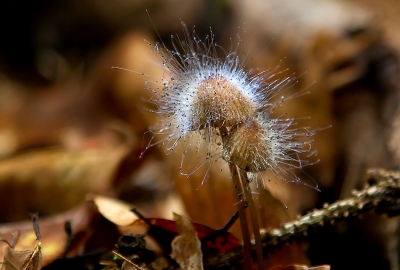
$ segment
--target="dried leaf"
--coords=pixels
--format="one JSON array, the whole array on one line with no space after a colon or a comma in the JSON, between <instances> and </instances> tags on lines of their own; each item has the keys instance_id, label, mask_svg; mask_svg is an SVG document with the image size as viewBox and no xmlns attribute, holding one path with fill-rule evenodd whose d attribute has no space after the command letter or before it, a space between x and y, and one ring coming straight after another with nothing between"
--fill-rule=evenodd
<instances>
[{"instance_id":1,"label":"dried leaf","mask_svg":"<svg viewBox=\"0 0 400 270\"><path fill-rule=\"evenodd\" d=\"M98 208L99 212L106 218L110 221L119 226L126 226L130 225L138 219L138 218L135 214L130 211L134 207L127 203L111 198L103 196L97 195L93 195L92 199Z\"/></svg>"},{"instance_id":2,"label":"dried leaf","mask_svg":"<svg viewBox=\"0 0 400 270\"><path fill-rule=\"evenodd\" d=\"M9 270L37 270L41 269L42 260L41 247L41 237L39 229L38 219L37 215L32 215L33 226L36 237L36 241L35 246L33 250L15 250L8 246L4 249L4 261L2 269Z\"/></svg>"},{"instance_id":3,"label":"dried leaf","mask_svg":"<svg viewBox=\"0 0 400 270\"><path fill-rule=\"evenodd\" d=\"M150 227L147 234L152 237L158 242L165 252L169 253L172 240L179 234L176 228L176 222L171 220L155 218L143 218L140 220L131 210L134 206L116 199L98 195L88 195L89 200L93 200L101 214L110 221L119 226L138 225L144 221ZM234 235L229 232L214 229L204 225L195 223L192 223L198 237L202 242L202 251L205 256L214 256L219 253L229 251L239 246L240 242Z\"/></svg>"},{"instance_id":4,"label":"dried leaf","mask_svg":"<svg viewBox=\"0 0 400 270\"><path fill-rule=\"evenodd\" d=\"M2 269L9 270L23 270L21 269L28 270L32 270L41 269L41 258L42 260L40 242L38 241L33 250L15 250L7 246L4 250L4 263Z\"/></svg>"},{"instance_id":5,"label":"dried leaf","mask_svg":"<svg viewBox=\"0 0 400 270\"><path fill-rule=\"evenodd\" d=\"M171 244L172 250L171 257L176 260L182 269L193 269L191 270L203 269L201 243L197 236L195 229L189 221L183 217L177 214L174 214L177 229L180 234L174 238Z\"/></svg>"},{"instance_id":6,"label":"dried leaf","mask_svg":"<svg viewBox=\"0 0 400 270\"><path fill-rule=\"evenodd\" d=\"M201 240L202 244L201 248L204 256L209 257L214 256L222 252L227 252L239 246L240 242L234 235L229 232L221 230L217 230L201 224L195 223L191 223L197 233L197 237ZM170 244L177 235L178 234L176 222L170 220L154 218L144 218L143 221L146 222L150 227L147 234L155 239L167 254L170 252ZM142 222L142 221L138 221L134 223Z\"/></svg>"},{"instance_id":7,"label":"dried leaf","mask_svg":"<svg viewBox=\"0 0 400 270\"><path fill-rule=\"evenodd\" d=\"M40 224L40 230L42 237L41 241L42 245L41 251L42 255L42 265L45 266L61 256L65 251L68 238L64 231L65 222L70 221L73 235L83 232L88 234L90 233L87 229L89 223L93 216L93 210L91 210L89 203L85 203L80 206L64 213L41 219ZM17 231L20 233L18 241L13 249L18 250L28 250L36 243L36 236L32 229L32 222L19 222L21 223L5 224L0 225L0 234L8 237ZM3 261L3 252L6 248L0 250L0 261ZM14 239L11 243L15 242Z\"/></svg>"}]
</instances>

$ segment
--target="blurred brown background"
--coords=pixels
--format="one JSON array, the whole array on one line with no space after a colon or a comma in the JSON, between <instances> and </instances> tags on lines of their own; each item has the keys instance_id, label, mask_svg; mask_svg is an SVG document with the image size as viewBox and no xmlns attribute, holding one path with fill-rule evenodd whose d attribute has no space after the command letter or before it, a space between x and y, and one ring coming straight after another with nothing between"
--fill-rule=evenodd
<instances>
[{"instance_id":1,"label":"blurred brown background","mask_svg":"<svg viewBox=\"0 0 400 270\"><path fill-rule=\"evenodd\" d=\"M145 133L155 120L155 116L144 109L151 94L145 87L144 79L161 80L164 71L156 64L159 60L148 43L159 41L156 31L168 47L171 33L183 36L181 20L190 28L195 25L198 37L205 37L212 29L218 43L229 50L232 38L239 34L242 40L241 49L247 54L246 67L288 68L299 76L299 83L285 91L288 96L307 88L311 93L286 102L280 110L292 117L311 117L298 123L321 131L316 133L314 146L320 162L297 173L306 182L317 182L322 192L301 185L287 184L274 179L269 185L271 192L287 206L287 210L265 190L257 190L255 196L260 206L261 227L276 227L313 208L350 196L352 190L364 187L366 169L373 167L398 169L400 162L399 66L400 40L400 2L392 0L378 1L363 0L351 1L316 0L186 1L173 0L161 1L101 0L46 1L3 1L0 6L0 222L5 224L27 219L32 211L48 217L80 206L88 193L105 194L137 205L145 216L172 218L172 211L187 215L193 221L216 228L224 225L236 210L236 201L229 175L219 173L219 168L214 167L202 186L204 171L187 178L179 175L180 152L167 157L159 146L152 147L139 159L148 139ZM360 220L348 221L329 229L317 239L311 239L305 251L311 264L330 264L333 269L399 269L398 220L372 215ZM140 74L110 68L114 66L132 70ZM240 237L237 223L232 231Z\"/></svg>"}]
</instances>

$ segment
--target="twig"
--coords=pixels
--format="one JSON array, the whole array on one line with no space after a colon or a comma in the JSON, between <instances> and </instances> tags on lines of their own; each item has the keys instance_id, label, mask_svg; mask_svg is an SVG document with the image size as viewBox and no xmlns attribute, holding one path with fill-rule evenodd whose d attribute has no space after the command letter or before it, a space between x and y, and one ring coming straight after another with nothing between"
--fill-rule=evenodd
<instances>
[{"instance_id":1,"label":"twig","mask_svg":"<svg viewBox=\"0 0 400 270\"><path fill-rule=\"evenodd\" d=\"M329 205L327 204L321 209L315 210L291 222L282 225L280 229L274 229L262 232L261 233L262 248L265 255L275 250L284 244L297 240L306 238L309 233L328 224L334 224L339 221L348 219L362 214L374 210L379 214L385 214L389 217L400 215L400 172L388 172L384 170L369 170L369 184L363 190L353 192L353 196L347 199L338 201ZM205 269L236 269L235 266L239 264L243 259L243 247L240 247L230 252L223 253L205 262ZM255 255L255 247L253 246L251 250Z\"/></svg>"},{"instance_id":2,"label":"twig","mask_svg":"<svg viewBox=\"0 0 400 270\"><path fill-rule=\"evenodd\" d=\"M112 252L116 255L121 258L127 263L128 263L134 267L135 269L140 270L145 270L145 269L134 263L130 260L119 253L113 250Z\"/></svg>"},{"instance_id":3,"label":"twig","mask_svg":"<svg viewBox=\"0 0 400 270\"><path fill-rule=\"evenodd\" d=\"M216 237L225 235L232 226L238 219L239 218L239 214L238 209L232 216L228 222L220 229L215 230L214 232L203 238L201 240L202 245L210 240L215 239Z\"/></svg>"}]
</instances>

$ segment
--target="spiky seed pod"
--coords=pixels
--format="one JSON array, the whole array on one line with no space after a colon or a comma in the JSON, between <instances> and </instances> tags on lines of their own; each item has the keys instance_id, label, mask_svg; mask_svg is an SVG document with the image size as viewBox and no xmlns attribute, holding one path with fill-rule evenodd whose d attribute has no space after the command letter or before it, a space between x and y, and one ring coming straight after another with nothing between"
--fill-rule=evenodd
<instances>
[{"instance_id":1,"label":"spiky seed pod","mask_svg":"<svg viewBox=\"0 0 400 270\"><path fill-rule=\"evenodd\" d=\"M269 118L267 114L260 113L254 117L241 123L234 131L230 132L224 141L223 158L227 161L232 161L240 168L248 172L255 173L262 171L269 170L279 177L284 180L293 180L293 176L291 172L292 168L301 168L306 165L310 165L310 163L301 159L299 154L312 151L311 146L312 140L309 138L315 134L304 128L294 128L294 118L283 119L279 118L273 119Z\"/></svg>"}]
</instances>

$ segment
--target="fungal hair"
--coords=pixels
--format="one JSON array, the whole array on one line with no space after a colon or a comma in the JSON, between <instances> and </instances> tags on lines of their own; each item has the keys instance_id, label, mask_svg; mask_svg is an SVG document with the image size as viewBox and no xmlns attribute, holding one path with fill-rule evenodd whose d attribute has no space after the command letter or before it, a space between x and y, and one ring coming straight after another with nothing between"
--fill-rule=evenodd
<instances>
[{"instance_id":1,"label":"fungal hair","mask_svg":"<svg viewBox=\"0 0 400 270\"><path fill-rule=\"evenodd\" d=\"M279 66L273 69L245 69L245 55L238 54L238 50L241 40L238 34L233 41L229 51L225 51L216 41L212 31L203 39L199 38L194 28L190 31L182 21L183 39L176 35L171 37L172 50L163 43L149 44L160 60L160 64L164 70L164 76L159 83L148 83L147 88L154 93L149 102L157 107L154 111L158 119L157 124L150 128L153 138L146 148L156 145L162 146L167 154L176 150L179 143L183 145L180 173L188 177L204 166L207 172L212 165L221 161L233 162L240 168L254 175L267 170L283 181L292 182L302 182L293 171L318 162L309 160L315 153L312 148L312 137L316 133L307 128L298 126L296 118L288 118L284 115L274 118L270 115L288 99L282 93L297 82L297 78L287 70L282 70Z\"/></svg>"}]
</instances>

